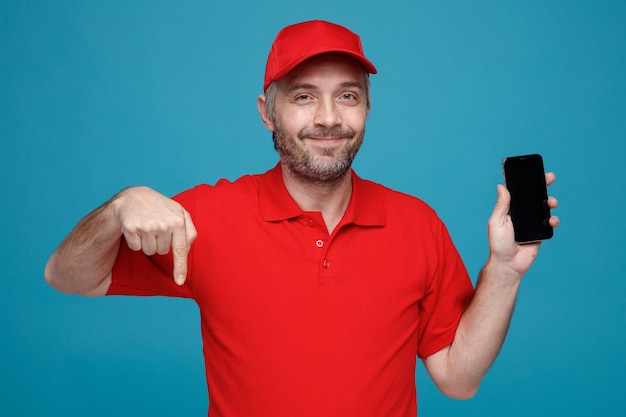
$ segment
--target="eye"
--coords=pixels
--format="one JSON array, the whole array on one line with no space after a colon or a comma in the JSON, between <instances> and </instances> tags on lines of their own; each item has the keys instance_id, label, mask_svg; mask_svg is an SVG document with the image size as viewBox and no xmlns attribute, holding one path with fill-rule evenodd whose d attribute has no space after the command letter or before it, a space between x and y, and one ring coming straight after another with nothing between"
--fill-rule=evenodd
<instances>
[{"instance_id":1,"label":"eye","mask_svg":"<svg viewBox=\"0 0 626 417\"><path fill-rule=\"evenodd\" d=\"M346 93L342 93L339 97L340 102L344 103L343 104L352 106L357 105L360 103L360 99L358 95L354 93L348 92L344 92Z\"/></svg>"},{"instance_id":2,"label":"eye","mask_svg":"<svg viewBox=\"0 0 626 417\"><path fill-rule=\"evenodd\" d=\"M301 101L299 102L311 100L312 98L310 95L306 94L300 94L295 97L295 101Z\"/></svg>"}]
</instances>

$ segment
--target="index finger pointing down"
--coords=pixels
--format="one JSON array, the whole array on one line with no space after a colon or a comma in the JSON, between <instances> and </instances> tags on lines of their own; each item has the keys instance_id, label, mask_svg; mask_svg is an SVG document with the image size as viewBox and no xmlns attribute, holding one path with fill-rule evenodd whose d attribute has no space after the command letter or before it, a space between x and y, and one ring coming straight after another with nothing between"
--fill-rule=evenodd
<instances>
[{"instance_id":1,"label":"index finger pointing down","mask_svg":"<svg viewBox=\"0 0 626 417\"><path fill-rule=\"evenodd\" d=\"M178 229L173 232L172 239L173 269L174 280L179 285L183 285L185 282L187 274L187 261L189 249L186 232L184 228L182 229Z\"/></svg>"}]
</instances>

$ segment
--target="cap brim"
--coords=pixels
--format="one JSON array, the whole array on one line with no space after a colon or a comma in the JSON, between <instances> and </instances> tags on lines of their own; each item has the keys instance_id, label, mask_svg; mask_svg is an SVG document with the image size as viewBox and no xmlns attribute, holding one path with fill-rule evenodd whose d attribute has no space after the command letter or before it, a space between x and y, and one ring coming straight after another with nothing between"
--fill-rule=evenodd
<instances>
[{"instance_id":1,"label":"cap brim","mask_svg":"<svg viewBox=\"0 0 626 417\"><path fill-rule=\"evenodd\" d=\"M266 90L271 82L279 80L285 76L300 64L309 59L326 53L341 53L349 56L358 61L369 74L376 74L378 69L366 58L362 55L357 54L350 50L332 48L334 49L330 49L321 51L315 51L299 56L298 59L291 62L274 75L273 79L269 80L264 87Z\"/></svg>"}]
</instances>

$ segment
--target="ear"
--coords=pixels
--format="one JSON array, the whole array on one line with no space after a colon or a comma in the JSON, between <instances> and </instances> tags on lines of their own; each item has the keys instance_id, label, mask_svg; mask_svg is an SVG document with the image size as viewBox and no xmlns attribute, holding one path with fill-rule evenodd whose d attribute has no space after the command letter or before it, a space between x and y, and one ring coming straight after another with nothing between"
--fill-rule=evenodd
<instances>
[{"instance_id":1,"label":"ear","mask_svg":"<svg viewBox=\"0 0 626 417\"><path fill-rule=\"evenodd\" d=\"M269 114L266 104L266 95L259 95L257 99L257 104L258 110L262 119L263 123L267 129L273 132L274 130L274 125Z\"/></svg>"}]
</instances>

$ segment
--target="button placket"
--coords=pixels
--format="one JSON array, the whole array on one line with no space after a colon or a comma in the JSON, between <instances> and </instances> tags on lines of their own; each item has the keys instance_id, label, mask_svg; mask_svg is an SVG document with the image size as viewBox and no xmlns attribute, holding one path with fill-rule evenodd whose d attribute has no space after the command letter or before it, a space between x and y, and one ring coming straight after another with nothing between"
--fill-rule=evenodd
<instances>
[{"instance_id":1,"label":"button placket","mask_svg":"<svg viewBox=\"0 0 626 417\"><path fill-rule=\"evenodd\" d=\"M321 254L318 272L318 284L323 287L332 287L337 285L338 276L336 275L336 271L331 267L331 263L329 259L330 241L323 242L321 239L317 241L322 243L324 248Z\"/></svg>"},{"instance_id":2,"label":"button placket","mask_svg":"<svg viewBox=\"0 0 626 417\"><path fill-rule=\"evenodd\" d=\"M331 269L331 263L328 258L328 253L331 245L332 237L327 234L327 230L323 224L323 219L315 213L311 214L307 213L300 218L300 222L307 230L308 239L311 239L308 244L312 251L316 252L318 274L318 285L324 287L332 287L336 285L338 277L333 274L333 269Z\"/></svg>"}]
</instances>

